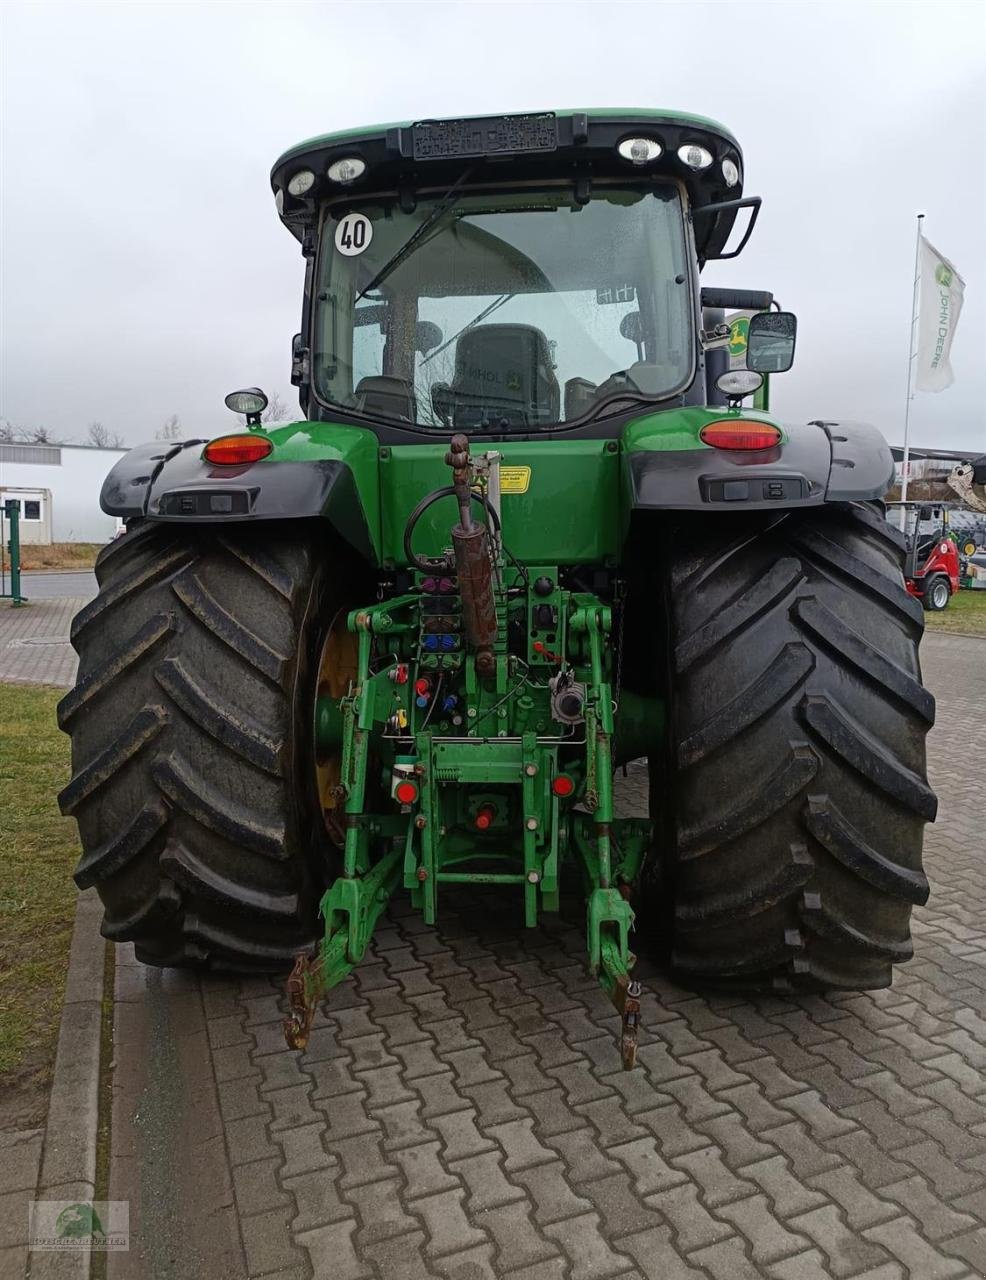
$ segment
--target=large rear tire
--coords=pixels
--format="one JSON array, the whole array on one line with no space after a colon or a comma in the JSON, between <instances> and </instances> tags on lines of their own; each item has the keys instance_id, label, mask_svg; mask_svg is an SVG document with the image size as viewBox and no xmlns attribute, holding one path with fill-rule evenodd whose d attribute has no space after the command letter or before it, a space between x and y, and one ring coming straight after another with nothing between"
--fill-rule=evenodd
<instances>
[{"instance_id":1,"label":"large rear tire","mask_svg":"<svg viewBox=\"0 0 986 1280\"><path fill-rule=\"evenodd\" d=\"M671 749L668 770L656 770L651 809L672 816L666 829L674 846L660 879L673 904L672 963L685 979L764 987L872 989L890 984L893 964L912 956L909 923L912 904L926 902L929 890L921 862L923 824L935 818L937 801L926 779L925 736L934 719L934 700L921 684L918 647L923 627L922 608L903 588L903 541L874 504L852 504L742 525L708 522L679 532L669 559Z\"/></svg>"},{"instance_id":2,"label":"large rear tire","mask_svg":"<svg viewBox=\"0 0 986 1280\"><path fill-rule=\"evenodd\" d=\"M133 940L139 960L156 965L200 965L240 969L280 969L317 937L317 905L337 859L321 816L313 757L313 706L318 659L327 626L346 598L346 574L334 549L273 527L193 530L145 524L104 548L96 563L99 594L74 619L71 639L80 656L78 683L59 705L59 724L71 735L73 776L59 797L63 811L78 821L83 852L75 877L80 887L96 886L105 908L103 934L114 941Z\"/></svg>"}]
</instances>

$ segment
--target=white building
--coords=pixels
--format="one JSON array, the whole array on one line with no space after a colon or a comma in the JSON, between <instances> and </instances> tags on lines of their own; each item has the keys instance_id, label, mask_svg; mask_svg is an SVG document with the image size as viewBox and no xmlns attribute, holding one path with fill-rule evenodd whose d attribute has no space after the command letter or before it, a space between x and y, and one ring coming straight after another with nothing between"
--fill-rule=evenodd
<instances>
[{"instance_id":1,"label":"white building","mask_svg":"<svg viewBox=\"0 0 986 1280\"><path fill-rule=\"evenodd\" d=\"M0 507L9 500L18 501L20 513L20 539L25 544L45 545L55 542L105 543L114 536L120 524L118 518L104 514L99 505L99 494L106 475L126 450L77 445L43 445L0 442Z\"/></svg>"}]
</instances>

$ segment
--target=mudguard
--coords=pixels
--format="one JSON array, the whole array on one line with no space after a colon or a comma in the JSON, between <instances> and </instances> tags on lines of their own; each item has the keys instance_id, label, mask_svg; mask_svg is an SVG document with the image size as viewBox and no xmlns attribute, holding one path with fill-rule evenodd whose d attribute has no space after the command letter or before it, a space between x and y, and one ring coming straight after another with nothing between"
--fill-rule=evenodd
<instances>
[{"instance_id":1,"label":"mudguard","mask_svg":"<svg viewBox=\"0 0 986 1280\"><path fill-rule=\"evenodd\" d=\"M117 462L104 481L100 497L102 510L125 520L144 518L157 522L208 524L324 517L350 545L367 560L376 560L374 540L350 465L340 459L316 458L299 461L264 461L240 466L213 466L201 457L202 438L173 444L158 442L135 447Z\"/></svg>"},{"instance_id":2,"label":"mudguard","mask_svg":"<svg viewBox=\"0 0 986 1280\"><path fill-rule=\"evenodd\" d=\"M649 441L645 432L634 431L625 442L626 476L632 508L677 510L742 509L768 510L777 508L818 506L828 502L866 501L882 498L894 480L894 466L889 447L878 430L866 425L817 421L785 429L783 442L765 456L703 447L670 449L657 438ZM706 415L706 410L684 411Z\"/></svg>"}]
</instances>

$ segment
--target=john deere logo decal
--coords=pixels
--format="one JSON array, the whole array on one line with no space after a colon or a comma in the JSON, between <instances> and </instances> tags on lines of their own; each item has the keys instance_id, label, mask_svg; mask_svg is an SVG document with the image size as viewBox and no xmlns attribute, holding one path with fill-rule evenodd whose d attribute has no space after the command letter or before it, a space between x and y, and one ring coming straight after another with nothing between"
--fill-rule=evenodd
<instances>
[{"instance_id":1,"label":"john deere logo decal","mask_svg":"<svg viewBox=\"0 0 986 1280\"><path fill-rule=\"evenodd\" d=\"M950 288L953 281L953 273L950 267L943 263L939 263L935 270L935 280L944 288Z\"/></svg>"},{"instance_id":2,"label":"john deere logo decal","mask_svg":"<svg viewBox=\"0 0 986 1280\"><path fill-rule=\"evenodd\" d=\"M739 356L745 352L748 344L749 319L745 317L740 317L730 322L730 332L728 348L730 355Z\"/></svg>"}]
</instances>

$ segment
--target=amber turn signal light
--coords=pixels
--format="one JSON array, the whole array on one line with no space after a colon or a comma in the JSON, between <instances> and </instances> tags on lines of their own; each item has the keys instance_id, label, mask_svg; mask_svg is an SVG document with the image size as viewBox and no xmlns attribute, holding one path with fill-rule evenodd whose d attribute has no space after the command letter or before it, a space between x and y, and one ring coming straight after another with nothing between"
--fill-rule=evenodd
<instances>
[{"instance_id":1,"label":"amber turn signal light","mask_svg":"<svg viewBox=\"0 0 986 1280\"><path fill-rule=\"evenodd\" d=\"M203 458L213 464L226 465L239 465L251 463L261 460L271 453L273 446L271 441L265 437L252 434L238 434L221 437L210 442L203 450Z\"/></svg>"}]
</instances>

